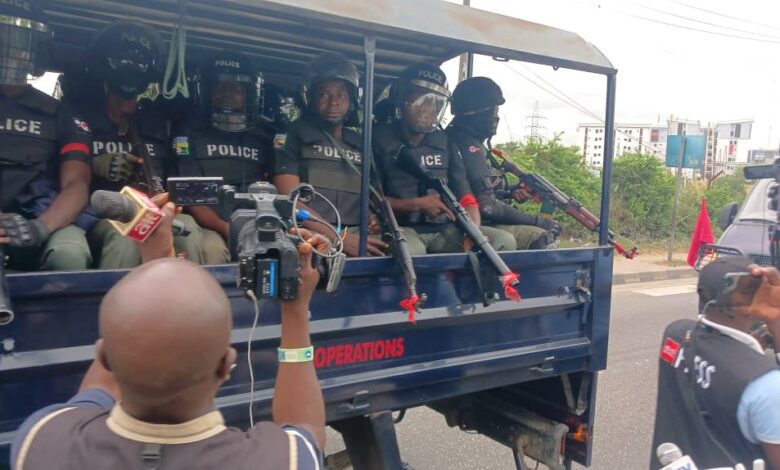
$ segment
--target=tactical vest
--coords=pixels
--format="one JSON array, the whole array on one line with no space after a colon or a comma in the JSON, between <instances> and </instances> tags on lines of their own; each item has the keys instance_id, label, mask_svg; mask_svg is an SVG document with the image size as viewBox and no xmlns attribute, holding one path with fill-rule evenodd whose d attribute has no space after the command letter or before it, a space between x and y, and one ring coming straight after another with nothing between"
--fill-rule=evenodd
<instances>
[{"instance_id":1,"label":"tactical vest","mask_svg":"<svg viewBox=\"0 0 780 470\"><path fill-rule=\"evenodd\" d=\"M127 417L120 419L116 412L95 406L66 409L56 413L29 439L30 445L26 455L22 457L23 469L31 470L56 468L63 470L101 469L154 470L214 469L221 468L239 470L290 470L290 451L293 439L278 426L267 422L260 423L246 433L232 428L226 428L221 414L215 411L190 422L170 427L172 431L166 435L145 423Z\"/></svg>"},{"instance_id":2,"label":"tactical vest","mask_svg":"<svg viewBox=\"0 0 780 470\"><path fill-rule=\"evenodd\" d=\"M427 195L428 191L424 184L415 176L405 170L399 162L400 152L407 152L424 168L434 176L447 180L452 153L447 136L443 131L437 130L426 135L420 145L412 148L401 136L395 124L382 124L375 127L373 135L373 145L375 157L380 164L385 193L388 196L403 199L408 199L420 197ZM445 215L434 218L428 217L421 213L417 212L409 214L399 214L398 221L400 225L416 225L424 223L430 223L441 224L450 222Z\"/></svg>"},{"instance_id":3,"label":"tactical vest","mask_svg":"<svg viewBox=\"0 0 780 470\"><path fill-rule=\"evenodd\" d=\"M333 203L340 213L342 225L358 225L360 221L360 207L361 177L343 159L347 159L362 173L362 159L360 134L347 128L343 129L343 142L337 142L338 147L318 128L304 117L295 122L288 132L288 139L300 140L303 169L301 180L314 186L316 190ZM332 208L320 198L316 198L308 205L332 225L336 223Z\"/></svg>"},{"instance_id":4,"label":"tactical vest","mask_svg":"<svg viewBox=\"0 0 780 470\"><path fill-rule=\"evenodd\" d=\"M269 176L267 170L270 166L272 155L270 139L258 131L235 133L224 132L208 127L204 127L179 134L173 139L173 148L177 165L182 176L223 177L225 184L232 185L240 192L244 192L251 183L259 181L267 181Z\"/></svg>"},{"instance_id":5,"label":"tactical vest","mask_svg":"<svg viewBox=\"0 0 780 470\"><path fill-rule=\"evenodd\" d=\"M482 142L463 129L451 125L447 128L446 132L450 139L459 149L467 172L469 183L475 195L479 199L485 197L495 198L495 189L497 180L501 180L501 173L491 165L488 159L488 149Z\"/></svg>"},{"instance_id":6,"label":"tactical vest","mask_svg":"<svg viewBox=\"0 0 780 470\"><path fill-rule=\"evenodd\" d=\"M49 171L53 176L56 155L58 134L57 110L58 102L44 93L30 88L17 97L8 97L0 96L0 211L9 209L16 198L30 182Z\"/></svg>"},{"instance_id":7,"label":"tactical vest","mask_svg":"<svg viewBox=\"0 0 780 470\"><path fill-rule=\"evenodd\" d=\"M658 401L650 468L661 468L654 452L662 442L673 442L686 454L691 456L699 468L732 467L739 463L750 465L755 459L764 457L760 446L752 443L743 436L737 420L737 410L743 391L751 382L768 372L778 368L776 360L759 353L748 346L710 327L686 319L673 322L665 331L659 364Z\"/></svg>"},{"instance_id":8,"label":"tactical vest","mask_svg":"<svg viewBox=\"0 0 780 470\"><path fill-rule=\"evenodd\" d=\"M165 163L169 157L167 124L164 117L155 113L139 110L134 122L138 138L145 149L141 150L134 147L128 134L120 135L118 125L109 119L105 112L93 106L85 108L83 113L93 132L90 155L92 157L108 153L129 153L139 157L146 155L151 159L154 172L163 182L168 175ZM92 181L92 191L98 190L119 191L128 182L116 182L95 176Z\"/></svg>"}]
</instances>

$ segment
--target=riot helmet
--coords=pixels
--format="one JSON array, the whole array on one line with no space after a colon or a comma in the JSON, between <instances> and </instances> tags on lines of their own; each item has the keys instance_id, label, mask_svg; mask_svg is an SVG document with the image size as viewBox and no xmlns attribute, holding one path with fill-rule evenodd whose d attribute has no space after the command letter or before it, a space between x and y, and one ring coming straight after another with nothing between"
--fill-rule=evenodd
<instances>
[{"instance_id":1,"label":"riot helmet","mask_svg":"<svg viewBox=\"0 0 780 470\"><path fill-rule=\"evenodd\" d=\"M356 67L351 63L347 57L341 54L327 52L313 58L307 66L305 76L304 91L303 95L309 111L315 113L323 120L334 126L344 124L357 125L358 92L359 88L359 75ZM348 101L345 108L336 102L324 103L319 102L329 98L322 93L326 82L338 80L337 84L331 83L329 96L338 92L339 82L343 84L347 95Z\"/></svg>"},{"instance_id":2,"label":"riot helmet","mask_svg":"<svg viewBox=\"0 0 780 470\"><path fill-rule=\"evenodd\" d=\"M437 129L443 117L450 95L446 76L440 68L427 64L417 64L404 70L394 86L395 118L402 121L405 126L410 130L417 133L430 133Z\"/></svg>"},{"instance_id":3,"label":"riot helmet","mask_svg":"<svg viewBox=\"0 0 780 470\"><path fill-rule=\"evenodd\" d=\"M88 72L96 78L103 81L107 90L125 99L132 99L143 93L151 83L158 81L162 77L163 43L161 37L151 28L136 22L119 21L105 28L96 35L88 49L86 62Z\"/></svg>"},{"instance_id":4,"label":"riot helmet","mask_svg":"<svg viewBox=\"0 0 780 470\"><path fill-rule=\"evenodd\" d=\"M474 77L465 80L458 85L453 92L451 112L456 117L452 124L466 129L480 139L487 139L495 135L499 121L498 112L498 107L505 103L501 88L492 80L486 77Z\"/></svg>"},{"instance_id":5,"label":"riot helmet","mask_svg":"<svg viewBox=\"0 0 780 470\"><path fill-rule=\"evenodd\" d=\"M277 133L281 133L285 132L289 125L300 117L302 113L302 108L300 104L300 95L296 92L289 92L275 85L263 83L260 91L258 112L259 122L263 123L270 130Z\"/></svg>"},{"instance_id":6,"label":"riot helmet","mask_svg":"<svg viewBox=\"0 0 780 470\"><path fill-rule=\"evenodd\" d=\"M242 53L238 52L223 50L207 60L203 67L202 74L203 86L201 92L201 96L204 101L204 108L210 116L211 126L216 129L225 132L243 132L255 127L257 118L262 80L250 59Z\"/></svg>"},{"instance_id":7,"label":"riot helmet","mask_svg":"<svg viewBox=\"0 0 780 470\"><path fill-rule=\"evenodd\" d=\"M52 34L46 17L42 9L31 0L0 1L0 85L23 86L27 84L28 75L38 76L44 72L49 60Z\"/></svg>"}]
</instances>

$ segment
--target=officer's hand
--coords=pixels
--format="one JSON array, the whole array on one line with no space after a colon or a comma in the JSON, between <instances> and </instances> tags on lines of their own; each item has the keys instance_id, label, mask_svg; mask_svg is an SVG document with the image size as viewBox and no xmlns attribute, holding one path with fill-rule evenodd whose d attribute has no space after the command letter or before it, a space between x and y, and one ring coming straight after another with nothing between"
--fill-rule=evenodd
<instances>
[{"instance_id":1,"label":"officer's hand","mask_svg":"<svg viewBox=\"0 0 780 470\"><path fill-rule=\"evenodd\" d=\"M780 273L773 267L760 267L756 265L752 265L747 269L753 278L742 278L729 300L732 305L749 305L745 307L733 308L736 312L749 315L768 324L780 322ZM758 281L760 285L756 288Z\"/></svg>"},{"instance_id":2,"label":"officer's hand","mask_svg":"<svg viewBox=\"0 0 780 470\"><path fill-rule=\"evenodd\" d=\"M116 182L123 182L128 180L135 170L135 165L142 163L142 159L134 155L122 152L124 153L104 153L93 158L92 163L93 175Z\"/></svg>"},{"instance_id":3,"label":"officer's hand","mask_svg":"<svg viewBox=\"0 0 780 470\"><path fill-rule=\"evenodd\" d=\"M175 256L175 251L173 243L173 235L172 224L177 212L177 208L169 199L168 193L163 193L153 197L152 200L156 205L162 209L162 219L160 223L157 227L148 237L143 243L136 242L143 262L145 263L156 259Z\"/></svg>"},{"instance_id":4,"label":"officer's hand","mask_svg":"<svg viewBox=\"0 0 780 470\"><path fill-rule=\"evenodd\" d=\"M344 248L343 250L345 254L350 257L359 257L359 244L360 238L358 234L347 233L343 239ZM367 254L370 256L385 256L385 250L390 246L381 240L372 238L368 238L367 247Z\"/></svg>"},{"instance_id":5,"label":"officer's hand","mask_svg":"<svg viewBox=\"0 0 780 470\"><path fill-rule=\"evenodd\" d=\"M556 237L559 237L562 232L562 228L559 222L553 218L536 215L536 224L537 226L546 230Z\"/></svg>"},{"instance_id":6,"label":"officer's hand","mask_svg":"<svg viewBox=\"0 0 780 470\"><path fill-rule=\"evenodd\" d=\"M380 234L381 230L381 228L378 222L378 220L375 214L371 213L369 215L368 232L369 234L376 235Z\"/></svg>"},{"instance_id":7,"label":"officer's hand","mask_svg":"<svg viewBox=\"0 0 780 470\"><path fill-rule=\"evenodd\" d=\"M455 221L455 217L451 210L442 202L440 196L437 194L430 194L426 196L418 198L418 204L419 210L431 218L435 218L442 214L446 214L447 218L451 221Z\"/></svg>"},{"instance_id":8,"label":"officer's hand","mask_svg":"<svg viewBox=\"0 0 780 470\"><path fill-rule=\"evenodd\" d=\"M0 216L0 244L5 244L18 247L37 247L42 245L50 236L50 232L44 223L38 219L29 220L18 214L12 213L2 213Z\"/></svg>"}]
</instances>

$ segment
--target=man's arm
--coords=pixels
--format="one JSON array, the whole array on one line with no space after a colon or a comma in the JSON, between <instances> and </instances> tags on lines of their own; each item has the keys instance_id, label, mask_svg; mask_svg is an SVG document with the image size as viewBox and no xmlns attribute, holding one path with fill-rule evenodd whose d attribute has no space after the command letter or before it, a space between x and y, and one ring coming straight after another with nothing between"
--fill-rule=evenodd
<instances>
[{"instance_id":1,"label":"man's arm","mask_svg":"<svg viewBox=\"0 0 780 470\"><path fill-rule=\"evenodd\" d=\"M449 179L449 186L473 221L477 226L481 226L481 217L478 204L470 186L466 170L461 155L456 146L451 143L449 147L451 156L448 173Z\"/></svg>"},{"instance_id":2,"label":"man's arm","mask_svg":"<svg viewBox=\"0 0 780 470\"><path fill-rule=\"evenodd\" d=\"M290 424L303 428L313 435L320 449L324 449L325 441L325 410L324 401L313 361L293 363L283 362L279 363L272 405L273 417L274 422L281 425ZM307 233L301 233L309 242L300 244L299 251L300 277L301 281L296 300L288 302L280 302L281 314L281 349L297 349L312 346L309 331L309 304L319 278L318 270L311 268L312 244L322 250L328 244L320 234L310 238Z\"/></svg>"},{"instance_id":3,"label":"man's arm","mask_svg":"<svg viewBox=\"0 0 780 470\"><path fill-rule=\"evenodd\" d=\"M43 212L39 218L50 232L63 228L73 222L87 204L91 177L91 170L86 163L75 160L62 161L59 172L60 190L50 206Z\"/></svg>"}]
</instances>

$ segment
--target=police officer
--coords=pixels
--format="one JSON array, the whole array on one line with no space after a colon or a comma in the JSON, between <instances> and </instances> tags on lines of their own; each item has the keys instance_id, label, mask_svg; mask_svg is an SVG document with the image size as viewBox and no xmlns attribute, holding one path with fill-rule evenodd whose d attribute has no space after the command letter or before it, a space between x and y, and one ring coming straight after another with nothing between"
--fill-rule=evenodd
<instances>
[{"instance_id":1,"label":"police officer","mask_svg":"<svg viewBox=\"0 0 780 470\"><path fill-rule=\"evenodd\" d=\"M780 350L780 273L774 268L760 268L745 256L727 256L715 260L702 269L698 280L699 310L702 315L698 320L678 319L666 328L660 352L658 383L658 400L650 468L654 470L662 466L655 457L657 447L664 442L674 443L701 468L731 468L740 463L749 468L755 459L765 459L768 468L780 469L780 368L775 353ZM764 325L773 338L768 344L750 335L757 323ZM728 277L748 273L736 280L732 291Z\"/></svg>"},{"instance_id":2,"label":"police officer","mask_svg":"<svg viewBox=\"0 0 780 470\"><path fill-rule=\"evenodd\" d=\"M379 166L385 193L398 217L399 224L404 225L410 250L414 254L456 252L471 247L471 242L454 223L454 216L437 194L428 192L421 185L421 181L404 167L404 158L411 158L435 175L446 179L449 185L475 223L479 225L481 220L478 203L472 193L459 151L444 131L438 127L450 96L445 75L438 67L423 64L409 67L403 72L394 86L394 120L389 124L377 124L373 136L374 155ZM483 226L482 230L496 250L514 250L516 245L513 235L499 229Z\"/></svg>"},{"instance_id":3,"label":"police officer","mask_svg":"<svg viewBox=\"0 0 780 470\"><path fill-rule=\"evenodd\" d=\"M84 120L63 107L54 99L27 84L27 75L39 75L44 71L46 50L50 47L51 32L43 12L35 3L27 0L0 3L0 93L0 244L7 245L11 268L30 270L85 270L91 263L89 250L83 230L71 225L87 202L90 179L88 148L90 141L89 127Z\"/></svg>"},{"instance_id":4,"label":"police officer","mask_svg":"<svg viewBox=\"0 0 780 470\"><path fill-rule=\"evenodd\" d=\"M265 128L258 125L258 100L260 85L257 72L248 57L238 52L222 51L207 59L201 71L203 83L200 90L202 115L185 123L182 129L174 134L173 145L177 167L181 176L197 177L222 176L226 184L235 186L239 192L245 191L252 182L268 180L268 171L272 157L271 136ZM218 212L207 206L189 207L193 217L203 229L203 243L204 263L209 264L227 263L231 258L226 243L229 237L229 214L222 209Z\"/></svg>"},{"instance_id":5,"label":"police officer","mask_svg":"<svg viewBox=\"0 0 780 470\"><path fill-rule=\"evenodd\" d=\"M457 145L461 153L471 187L475 193L483 220L513 234L519 249L528 249L553 248L557 247L555 237L561 233L560 225L554 219L523 213L511 205L496 199L495 185L501 181L502 175L489 163L489 149L483 144L496 134L499 121L498 107L505 102L501 89L493 80L485 77L472 77L458 84L453 93L451 112L455 117L446 130L447 134Z\"/></svg>"},{"instance_id":6,"label":"police officer","mask_svg":"<svg viewBox=\"0 0 780 470\"><path fill-rule=\"evenodd\" d=\"M360 196L362 164L362 138L359 133L345 125L357 125L358 90L359 80L357 69L344 55L333 53L326 53L314 58L307 67L304 92L306 104L303 116L291 125L287 133L277 135L274 140L276 151L274 183L281 194L287 194L302 181L313 185L315 189L333 203L341 216L342 225L350 227L344 237L344 252L349 256L358 256L359 238L356 229L360 221ZM315 198L309 206L322 218L334 226L337 222L335 212L320 198ZM378 238L369 238L367 251L370 255L383 256L387 245ZM306 225L328 235L329 230L309 221Z\"/></svg>"},{"instance_id":7,"label":"police officer","mask_svg":"<svg viewBox=\"0 0 780 470\"><path fill-rule=\"evenodd\" d=\"M162 182L169 172L166 166L169 161L168 126L163 114L155 111L149 102L139 109L138 96L144 92L150 84L161 77L162 41L154 30L141 24L129 22L116 22L97 34L88 48L85 63L86 73L99 87L91 93L80 93L74 101L76 106L84 115L92 127L93 137L91 149L93 176L92 190L118 191L126 185L137 187L145 180L140 175L143 157L151 159L151 166L160 184L160 188L142 188L147 192L162 189ZM141 264L141 256L135 243L115 230L108 220L95 220L88 233L88 238L99 269L128 269ZM174 243L177 253L197 263L202 262L201 249L202 238L200 229L189 215L180 215L176 217L191 232L187 237L176 236Z\"/></svg>"}]
</instances>

